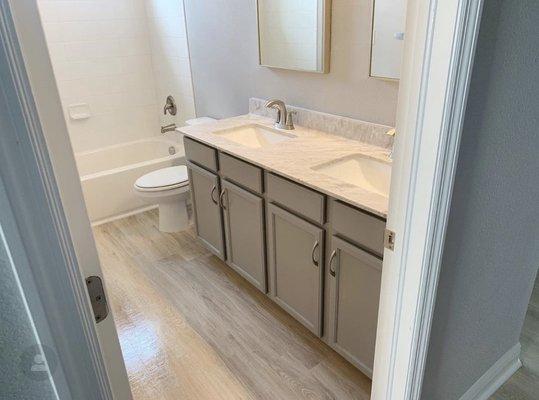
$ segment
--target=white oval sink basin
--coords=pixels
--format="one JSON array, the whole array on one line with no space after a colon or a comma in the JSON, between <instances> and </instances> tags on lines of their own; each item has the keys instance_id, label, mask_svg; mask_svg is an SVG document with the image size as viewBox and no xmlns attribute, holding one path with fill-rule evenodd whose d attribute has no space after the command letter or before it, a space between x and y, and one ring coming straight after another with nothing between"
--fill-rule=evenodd
<instances>
[{"instance_id":1,"label":"white oval sink basin","mask_svg":"<svg viewBox=\"0 0 539 400\"><path fill-rule=\"evenodd\" d=\"M295 138L296 135L267 127L262 125L252 124L218 131L212 133L225 138L236 143L252 148L259 148L289 140Z\"/></svg>"},{"instance_id":2,"label":"white oval sink basin","mask_svg":"<svg viewBox=\"0 0 539 400\"><path fill-rule=\"evenodd\" d=\"M352 155L313 167L312 169L336 179L362 188L368 191L376 193L389 198L389 194L391 175L391 164L366 157L362 155Z\"/></svg>"}]
</instances>

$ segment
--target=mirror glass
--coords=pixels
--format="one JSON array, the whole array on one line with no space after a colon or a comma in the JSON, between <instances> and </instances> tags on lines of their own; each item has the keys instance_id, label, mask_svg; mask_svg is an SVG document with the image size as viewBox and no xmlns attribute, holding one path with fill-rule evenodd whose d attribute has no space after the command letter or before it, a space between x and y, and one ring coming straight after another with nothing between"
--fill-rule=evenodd
<instances>
[{"instance_id":1,"label":"mirror glass","mask_svg":"<svg viewBox=\"0 0 539 400\"><path fill-rule=\"evenodd\" d=\"M323 73L328 72L329 66L329 29L331 0L258 0L258 14L259 48L260 65L277 68Z\"/></svg>"},{"instance_id":2,"label":"mirror glass","mask_svg":"<svg viewBox=\"0 0 539 400\"><path fill-rule=\"evenodd\" d=\"M371 57L371 76L380 78L393 79L400 79L401 62L404 43L404 37L406 6L406 0L375 0L374 8Z\"/></svg>"}]
</instances>

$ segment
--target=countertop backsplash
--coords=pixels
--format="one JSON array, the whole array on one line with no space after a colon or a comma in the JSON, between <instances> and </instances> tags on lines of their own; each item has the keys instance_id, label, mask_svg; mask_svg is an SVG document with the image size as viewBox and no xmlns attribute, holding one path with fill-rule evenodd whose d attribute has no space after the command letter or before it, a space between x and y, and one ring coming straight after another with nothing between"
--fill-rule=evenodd
<instances>
[{"instance_id":1,"label":"countertop backsplash","mask_svg":"<svg viewBox=\"0 0 539 400\"><path fill-rule=\"evenodd\" d=\"M368 122L331 114L324 113L290 105L287 104L287 109L298 113L294 117L294 123L300 126L321 131L354 140L388 149L392 147L394 138L386 133L393 127ZM266 100L255 98L249 98L249 113L269 117L276 118L276 111L265 107Z\"/></svg>"}]
</instances>

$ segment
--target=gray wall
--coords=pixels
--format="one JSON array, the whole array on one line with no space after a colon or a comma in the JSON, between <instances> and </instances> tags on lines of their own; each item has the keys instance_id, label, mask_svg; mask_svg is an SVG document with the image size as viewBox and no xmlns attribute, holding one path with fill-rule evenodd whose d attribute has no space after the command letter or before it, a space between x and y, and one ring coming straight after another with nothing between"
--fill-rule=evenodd
<instances>
[{"instance_id":1,"label":"gray wall","mask_svg":"<svg viewBox=\"0 0 539 400\"><path fill-rule=\"evenodd\" d=\"M26 366L22 361L25 354L32 351L33 346L37 345L37 339L32 329L32 325L26 310L23 298L7 254L5 243L0 239L0 311L1 315L0 332L0 399L6 399L45 400L57 398L49 380L39 380L31 379L26 370Z\"/></svg>"},{"instance_id":2,"label":"gray wall","mask_svg":"<svg viewBox=\"0 0 539 400\"><path fill-rule=\"evenodd\" d=\"M370 46L372 15L372 0L333 1L331 64L329 74L321 74L287 71L258 66L258 43L255 0L185 0L187 23L197 116L226 117L248 113L248 97L271 98L281 98L287 103L311 109L393 126L395 121L398 83L369 78Z\"/></svg>"},{"instance_id":3,"label":"gray wall","mask_svg":"<svg viewBox=\"0 0 539 400\"><path fill-rule=\"evenodd\" d=\"M486 0L485 5L465 122L438 292L422 398L426 400L456 400L503 355L518 342L536 273L539 266L539 131L539 67L538 60L539 38L539 2L535 0L504 1L500 0Z\"/></svg>"}]
</instances>

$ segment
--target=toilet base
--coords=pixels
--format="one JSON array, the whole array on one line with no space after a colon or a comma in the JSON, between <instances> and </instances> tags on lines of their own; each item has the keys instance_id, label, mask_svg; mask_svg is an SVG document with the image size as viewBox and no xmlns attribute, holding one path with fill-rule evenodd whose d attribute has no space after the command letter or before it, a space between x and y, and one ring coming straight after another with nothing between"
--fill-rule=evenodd
<instances>
[{"instance_id":1,"label":"toilet base","mask_svg":"<svg viewBox=\"0 0 539 400\"><path fill-rule=\"evenodd\" d=\"M161 232L172 233L182 231L187 229L189 224L186 201L186 197L182 198L178 196L172 196L168 199L164 199L159 202L159 229Z\"/></svg>"}]
</instances>

